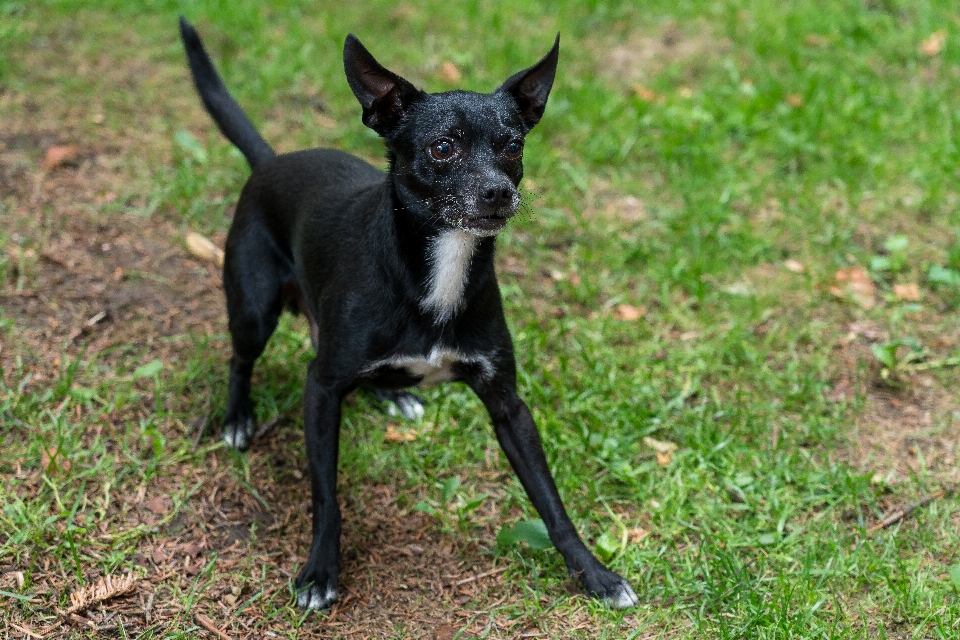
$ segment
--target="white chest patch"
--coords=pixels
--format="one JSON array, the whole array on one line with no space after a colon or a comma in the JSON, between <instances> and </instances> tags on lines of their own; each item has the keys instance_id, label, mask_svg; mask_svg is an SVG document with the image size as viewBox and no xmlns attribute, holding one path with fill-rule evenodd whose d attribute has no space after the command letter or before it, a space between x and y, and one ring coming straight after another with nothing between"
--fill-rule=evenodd
<instances>
[{"instance_id":1,"label":"white chest patch","mask_svg":"<svg viewBox=\"0 0 960 640\"><path fill-rule=\"evenodd\" d=\"M420 303L424 310L433 313L438 324L451 318L460 306L469 271L470 263L478 241L477 236L458 229L451 229L443 232L434 239L429 249L428 258L430 265L430 274L427 284L427 293Z\"/></svg>"}]
</instances>

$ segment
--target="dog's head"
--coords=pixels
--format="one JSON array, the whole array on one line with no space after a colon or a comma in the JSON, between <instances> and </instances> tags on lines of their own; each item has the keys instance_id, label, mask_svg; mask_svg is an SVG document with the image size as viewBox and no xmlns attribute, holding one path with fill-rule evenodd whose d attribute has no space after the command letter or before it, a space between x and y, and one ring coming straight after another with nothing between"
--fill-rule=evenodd
<instances>
[{"instance_id":1,"label":"dog's head","mask_svg":"<svg viewBox=\"0 0 960 640\"><path fill-rule=\"evenodd\" d=\"M520 203L517 187L523 175L522 159L525 135L541 120L555 76L559 47L559 35L550 51L536 64L510 77L491 94L458 91L430 94L416 89L412 84L381 66L353 35L348 35L344 50L344 62L347 79L363 110L363 123L385 138L391 165L391 177L398 196L409 211L425 221L460 229L479 236L495 235L505 227L507 220L515 214Z\"/></svg>"}]
</instances>

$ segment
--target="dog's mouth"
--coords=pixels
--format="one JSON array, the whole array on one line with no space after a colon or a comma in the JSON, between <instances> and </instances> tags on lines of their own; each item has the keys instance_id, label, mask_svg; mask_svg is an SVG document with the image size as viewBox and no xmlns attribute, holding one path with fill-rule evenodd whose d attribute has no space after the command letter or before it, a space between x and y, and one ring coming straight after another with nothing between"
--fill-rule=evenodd
<instances>
[{"instance_id":1,"label":"dog's mouth","mask_svg":"<svg viewBox=\"0 0 960 640\"><path fill-rule=\"evenodd\" d=\"M498 232L506 226L507 222L506 217L492 215L490 216L466 217L461 223L461 227L467 231L494 232Z\"/></svg>"}]
</instances>

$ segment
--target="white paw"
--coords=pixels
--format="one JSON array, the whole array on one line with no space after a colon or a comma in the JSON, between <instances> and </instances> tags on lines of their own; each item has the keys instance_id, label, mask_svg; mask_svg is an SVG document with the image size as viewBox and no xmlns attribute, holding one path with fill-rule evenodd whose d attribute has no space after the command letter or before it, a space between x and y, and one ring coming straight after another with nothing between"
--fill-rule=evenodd
<instances>
[{"instance_id":1,"label":"white paw","mask_svg":"<svg viewBox=\"0 0 960 640\"><path fill-rule=\"evenodd\" d=\"M604 598L611 608L616 609L623 609L636 606L639 602L638 598L632 588L624 581L613 590L610 595Z\"/></svg>"},{"instance_id":2,"label":"white paw","mask_svg":"<svg viewBox=\"0 0 960 640\"><path fill-rule=\"evenodd\" d=\"M236 422L224 425L222 433L222 439L229 445L234 448L242 451L247 449L251 444L256 425L253 417L241 422Z\"/></svg>"},{"instance_id":3,"label":"white paw","mask_svg":"<svg viewBox=\"0 0 960 640\"><path fill-rule=\"evenodd\" d=\"M406 420L416 422L422 419L426 413L423 405L418 399L411 395L402 395L397 400L396 405L400 412Z\"/></svg>"},{"instance_id":4,"label":"white paw","mask_svg":"<svg viewBox=\"0 0 960 640\"><path fill-rule=\"evenodd\" d=\"M299 593L297 599L297 603L300 608L314 610L320 610L329 608L338 597L338 593L336 589L332 587L328 587L325 591L315 585L310 587Z\"/></svg>"}]
</instances>

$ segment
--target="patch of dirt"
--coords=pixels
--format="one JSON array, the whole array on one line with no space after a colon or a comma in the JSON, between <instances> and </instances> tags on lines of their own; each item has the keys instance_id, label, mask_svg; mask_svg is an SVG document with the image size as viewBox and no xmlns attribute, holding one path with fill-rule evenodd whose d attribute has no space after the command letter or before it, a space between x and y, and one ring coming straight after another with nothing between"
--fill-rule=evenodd
<instances>
[{"instance_id":1,"label":"patch of dirt","mask_svg":"<svg viewBox=\"0 0 960 640\"><path fill-rule=\"evenodd\" d=\"M862 468L875 468L881 473L887 469L902 479L924 468L938 478L953 484L960 482L960 403L955 393L950 393L934 384L928 377L916 376L902 389L873 386L867 392L865 406L855 425L855 459Z\"/></svg>"},{"instance_id":2,"label":"patch of dirt","mask_svg":"<svg viewBox=\"0 0 960 640\"><path fill-rule=\"evenodd\" d=\"M893 385L882 381L879 365L872 354L869 345L889 339L888 334L876 324L866 321L859 321L848 324L848 333L838 341L835 351L840 371L828 396L837 400L851 401L858 395L863 398L864 404L855 421L850 434L851 449L846 456L853 466L865 470L872 469L887 481L896 482L924 469L942 482L953 485L960 483L960 396L937 380L932 373L922 371L901 373ZM943 348L952 346L932 336L926 343Z\"/></svg>"},{"instance_id":3,"label":"patch of dirt","mask_svg":"<svg viewBox=\"0 0 960 640\"><path fill-rule=\"evenodd\" d=\"M668 22L654 32L647 30L634 30L607 46L607 55L597 55L595 59L604 61L600 71L602 75L622 84L631 85L646 82L674 64L682 64L690 69L683 74L687 76L695 72L696 67L706 61L726 54L732 47L728 39L716 37L705 25L696 33L682 30L674 23Z\"/></svg>"}]
</instances>

